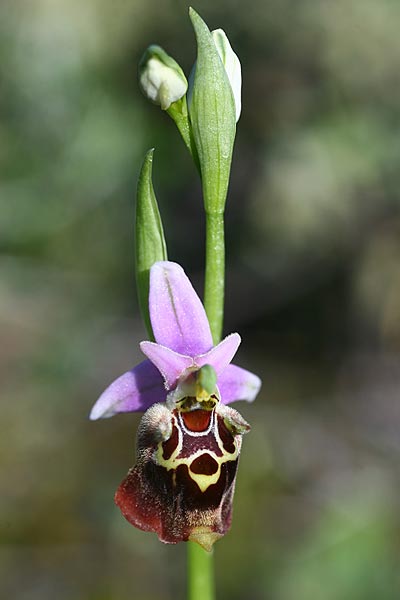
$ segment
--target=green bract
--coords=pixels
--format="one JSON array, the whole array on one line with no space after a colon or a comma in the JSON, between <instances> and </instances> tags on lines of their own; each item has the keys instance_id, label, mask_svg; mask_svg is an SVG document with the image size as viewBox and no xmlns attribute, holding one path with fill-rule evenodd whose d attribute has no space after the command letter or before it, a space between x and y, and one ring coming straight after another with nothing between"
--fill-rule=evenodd
<instances>
[{"instance_id":1,"label":"green bract","mask_svg":"<svg viewBox=\"0 0 400 600\"><path fill-rule=\"evenodd\" d=\"M150 149L146 154L138 180L136 211L136 276L139 304L144 322L151 338L153 337L148 308L149 286L149 275L150 269L155 262L167 260L167 252L162 223L152 182L152 166L154 149Z\"/></svg>"},{"instance_id":2,"label":"green bract","mask_svg":"<svg viewBox=\"0 0 400 600\"><path fill-rule=\"evenodd\" d=\"M186 93L188 85L186 78L179 64L160 47L156 45L151 45L145 52L139 64L139 82L142 90L146 97L155 103L161 106L162 110L168 110L171 104L182 98Z\"/></svg>"},{"instance_id":3,"label":"green bract","mask_svg":"<svg viewBox=\"0 0 400 600\"><path fill-rule=\"evenodd\" d=\"M205 209L207 213L222 214L224 210L229 180L231 161L236 129L236 108L232 88L214 40L206 24L194 10L190 8L190 16L196 35L198 50L190 107L190 118L193 136L195 142L201 170Z\"/></svg>"}]
</instances>

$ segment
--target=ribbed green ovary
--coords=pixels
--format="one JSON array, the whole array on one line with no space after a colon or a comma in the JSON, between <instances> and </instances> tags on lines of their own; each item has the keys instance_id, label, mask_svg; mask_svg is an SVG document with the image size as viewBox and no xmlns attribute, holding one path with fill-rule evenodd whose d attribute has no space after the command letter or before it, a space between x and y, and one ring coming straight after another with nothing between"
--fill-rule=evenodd
<instances>
[{"instance_id":1,"label":"ribbed green ovary","mask_svg":"<svg viewBox=\"0 0 400 600\"><path fill-rule=\"evenodd\" d=\"M155 460L156 464L165 467L167 471L176 470L179 466L183 464L187 466L189 475L193 481L197 484L202 494L212 485L218 482L221 472L221 466L226 462L233 461L237 459L240 450L236 439L234 439L235 452L231 453L227 452L219 435L218 426L215 412L213 409L211 421L209 428L203 432L192 432L185 428L182 421L178 424L176 417L173 418L175 427L177 427L179 437L177 447L168 459L163 459L163 449L162 445L166 440L161 441L158 445L155 455ZM219 448L223 456L217 456L214 451L202 448L189 457L178 457L183 445L183 435L181 427L185 429L185 433L194 437L206 436L213 434ZM190 468L193 461L204 453L208 454L214 458L218 465L218 470L212 475L193 473Z\"/></svg>"}]
</instances>

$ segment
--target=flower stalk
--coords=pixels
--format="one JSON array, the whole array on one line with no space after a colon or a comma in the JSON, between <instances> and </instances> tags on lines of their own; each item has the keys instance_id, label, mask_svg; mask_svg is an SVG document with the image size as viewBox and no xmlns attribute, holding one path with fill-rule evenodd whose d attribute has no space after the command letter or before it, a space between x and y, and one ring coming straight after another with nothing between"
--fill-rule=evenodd
<instances>
[{"instance_id":1,"label":"flower stalk","mask_svg":"<svg viewBox=\"0 0 400 600\"><path fill-rule=\"evenodd\" d=\"M221 338L223 325L224 303L225 271L225 251L224 228L224 213L216 213L206 212L206 248L204 302L205 309L209 320L213 340L215 344L219 342Z\"/></svg>"},{"instance_id":2,"label":"flower stalk","mask_svg":"<svg viewBox=\"0 0 400 600\"><path fill-rule=\"evenodd\" d=\"M215 596L215 586L213 552L207 552L196 543L189 542L187 554L188 558L188 600L214 600Z\"/></svg>"}]
</instances>

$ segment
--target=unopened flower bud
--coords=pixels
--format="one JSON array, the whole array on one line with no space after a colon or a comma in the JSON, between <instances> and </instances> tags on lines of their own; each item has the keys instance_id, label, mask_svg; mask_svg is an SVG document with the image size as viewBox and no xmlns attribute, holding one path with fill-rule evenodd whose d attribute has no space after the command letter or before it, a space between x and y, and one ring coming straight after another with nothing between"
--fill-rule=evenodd
<instances>
[{"instance_id":1,"label":"unopened flower bud","mask_svg":"<svg viewBox=\"0 0 400 600\"><path fill-rule=\"evenodd\" d=\"M179 64L160 47L156 45L151 45L144 54L139 65L139 82L144 95L156 104L160 105L163 110L168 110L171 104L181 99L186 93L188 84L185 76Z\"/></svg>"},{"instance_id":2,"label":"unopened flower bud","mask_svg":"<svg viewBox=\"0 0 400 600\"><path fill-rule=\"evenodd\" d=\"M235 103L236 115L236 123L239 119L241 110L241 89L242 85L241 66L238 56L235 54L225 33L222 29L216 29L211 32L213 39L231 85Z\"/></svg>"}]
</instances>

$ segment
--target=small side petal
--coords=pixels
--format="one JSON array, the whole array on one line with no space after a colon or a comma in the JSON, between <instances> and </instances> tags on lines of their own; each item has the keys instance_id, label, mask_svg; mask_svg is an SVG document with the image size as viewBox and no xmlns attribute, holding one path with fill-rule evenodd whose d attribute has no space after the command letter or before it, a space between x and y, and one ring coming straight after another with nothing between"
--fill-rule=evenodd
<instances>
[{"instance_id":1,"label":"small side petal","mask_svg":"<svg viewBox=\"0 0 400 600\"><path fill-rule=\"evenodd\" d=\"M237 333L233 333L228 336L208 352L199 356L196 356L195 361L196 365L200 367L206 364L210 364L215 370L218 376L224 371L231 361L236 353L241 341L240 335Z\"/></svg>"},{"instance_id":2,"label":"small side petal","mask_svg":"<svg viewBox=\"0 0 400 600\"><path fill-rule=\"evenodd\" d=\"M261 379L256 375L242 368L232 364L230 364L218 378L218 386L221 396L222 404L228 404L240 400L244 400L251 402L256 398L261 386Z\"/></svg>"},{"instance_id":3,"label":"small side petal","mask_svg":"<svg viewBox=\"0 0 400 600\"><path fill-rule=\"evenodd\" d=\"M133 369L125 373L115 380L103 393L94 405L90 414L90 419L93 420L110 417L118 413L127 412L145 411L153 404L159 402L164 402L166 398L166 393L162 377L158 370L149 360L145 360Z\"/></svg>"},{"instance_id":4,"label":"small side petal","mask_svg":"<svg viewBox=\"0 0 400 600\"><path fill-rule=\"evenodd\" d=\"M149 310L152 327L155 338L158 343L184 355L193 356L207 352L213 346L211 333L208 321L203 305L182 268L178 264L167 261L162 261L154 264L151 269L150 276Z\"/></svg>"},{"instance_id":5,"label":"small side petal","mask_svg":"<svg viewBox=\"0 0 400 600\"><path fill-rule=\"evenodd\" d=\"M164 379L167 389L173 388L176 384L181 374L188 368L193 365L193 360L191 357L180 354L162 345L147 341L143 341L140 345L142 351L153 364L157 367Z\"/></svg>"}]
</instances>

